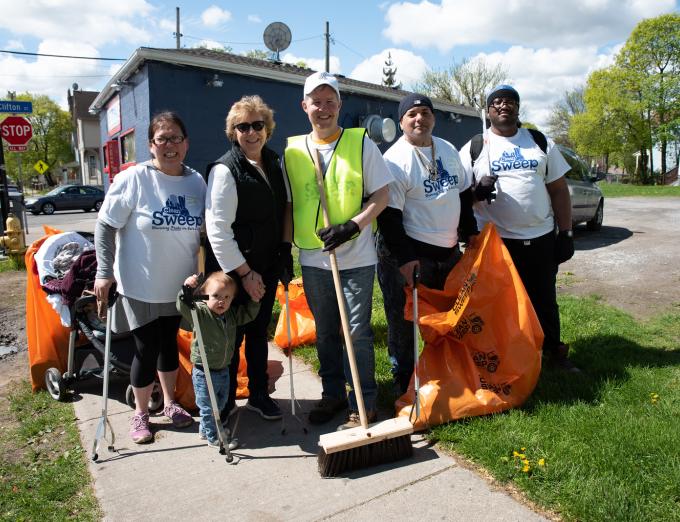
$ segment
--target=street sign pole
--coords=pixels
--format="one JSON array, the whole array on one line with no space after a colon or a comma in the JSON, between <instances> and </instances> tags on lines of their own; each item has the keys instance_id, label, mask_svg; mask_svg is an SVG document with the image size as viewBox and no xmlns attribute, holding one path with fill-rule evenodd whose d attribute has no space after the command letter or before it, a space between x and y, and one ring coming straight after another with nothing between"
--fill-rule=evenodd
<instances>
[{"instance_id":1,"label":"street sign pole","mask_svg":"<svg viewBox=\"0 0 680 522\"><path fill-rule=\"evenodd\" d=\"M5 227L9 212L9 199L7 178L6 167L4 157L4 145L0 137L0 180L2 187L2 224L3 236L6 235Z\"/></svg>"}]
</instances>

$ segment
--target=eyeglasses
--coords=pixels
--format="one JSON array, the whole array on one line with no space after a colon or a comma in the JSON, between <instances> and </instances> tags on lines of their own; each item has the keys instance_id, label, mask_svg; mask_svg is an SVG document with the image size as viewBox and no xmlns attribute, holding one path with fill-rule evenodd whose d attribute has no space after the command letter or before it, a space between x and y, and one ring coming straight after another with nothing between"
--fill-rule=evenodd
<instances>
[{"instance_id":1,"label":"eyeglasses","mask_svg":"<svg viewBox=\"0 0 680 522\"><path fill-rule=\"evenodd\" d=\"M261 131L265 126L265 122L260 120L261 121L248 122L244 122L233 125L237 130L242 133L248 133L251 128L255 131Z\"/></svg>"},{"instance_id":2,"label":"eyeglasses","mask_svg":"<svg viewBox=\"0 0 680 522\"><path fill-rule=\"evenodd\" d=\"M176 135L172 136L160 136L152 138L151 141L153 144L160 146L164 145L169 142L173 144L177 144L182 143L185 139L185 137L180 135Z\"/></svg>"},{"instance_id":3,"label":"eyeglasses","mask_svg":"<svg viewBox=\"0 0 680 522\"><path fill-rule=\"evenodd\" d=\"M497 98L492 101L491 104L495 109L500 109L503 105L507 105L510 108L514 108L518 106L519 105L517 101L513 99L503 98Z\"/></svg>"}]
</instances>

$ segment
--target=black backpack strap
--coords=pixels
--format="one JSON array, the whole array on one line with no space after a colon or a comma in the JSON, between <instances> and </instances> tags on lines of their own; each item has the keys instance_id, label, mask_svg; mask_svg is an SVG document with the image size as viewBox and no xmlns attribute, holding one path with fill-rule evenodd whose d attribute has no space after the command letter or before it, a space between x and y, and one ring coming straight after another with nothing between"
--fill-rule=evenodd
<instances>
[{"instance_id":1,"label":"black backpack strap","mask_svg":"<svg viewBox=\"0 0 680 522\"><path fill-rule=\"evenodd\" d=\"M483 134L478 134L473 136L471 140L470 150L471 162L471 166L474 166L475 162L478 158L483 148L484 140Z\"/></svg>"},{"instance_id":2,"label":"black backpack strap","mask_svg":"<svg viewBox=\"0 0 680 522\"><path fill-rule=\"evenodd\" d=\"M529 128L528 130L535 142L543 152L543 153L547 153L547 139L545 135L541 132L536 129Z\"/></svg>"}]
</instances>

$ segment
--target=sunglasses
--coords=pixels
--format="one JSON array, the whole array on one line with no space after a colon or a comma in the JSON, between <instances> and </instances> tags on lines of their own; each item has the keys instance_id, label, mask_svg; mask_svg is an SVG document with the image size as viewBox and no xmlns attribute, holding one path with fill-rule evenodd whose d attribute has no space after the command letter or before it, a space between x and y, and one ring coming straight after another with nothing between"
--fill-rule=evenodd
<instances>
[{"instance_id":1,"label":"sunglasses","mask_svg":"<svg viewBox=\"0 0 680 522\"><path fill-rule=\"evenodd\" d=\"M255 121L253 122L245 122L233 125L237 130L242 133L248 133L251 128L255 131L262 131L265 127L265 121Z\"/></svg>"}]
</instances>

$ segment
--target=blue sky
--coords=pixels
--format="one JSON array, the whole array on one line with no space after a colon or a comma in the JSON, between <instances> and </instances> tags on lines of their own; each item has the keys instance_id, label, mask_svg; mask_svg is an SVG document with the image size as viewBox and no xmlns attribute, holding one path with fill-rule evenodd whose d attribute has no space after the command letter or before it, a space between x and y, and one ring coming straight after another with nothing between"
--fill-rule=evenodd
<instances>
[{"instance_id":1,"label":"blue sky","mask_svg":"<svg viewBox=\"0 0 680 522\"><path fill-rule=\"evenodd\" d=\"M303 60L312 68L323 68L325 22L330 21L331 45L331 70L358 79L380 83L384 59L390 51L398 70L397 77L407 89L427 68L440 69L450 66L453 60L482 58L491 64L501 63L522 96L525 119L544 124L551 107L565 91L584 82L589 72L609 64L638 21L678 10L679 0L565 0L558 2L531 0L444 0L400 2L346 1L342 2L274 1L245 2L124 0L0 0L0 49L21 52L123 58L128 58L137 47L175 47L175 8L180 6L182 45L190 48L207 42L210 46L230 46L235 53L264 48L261 35L270 22L280 21L291 27L292 43L280 56L287 61ZM85 90L99 90L121 62L100 62L0 53L0 93L11 91L47 94L64 106L67 89L75 82Z\"/></svg>"}]
</instances>

